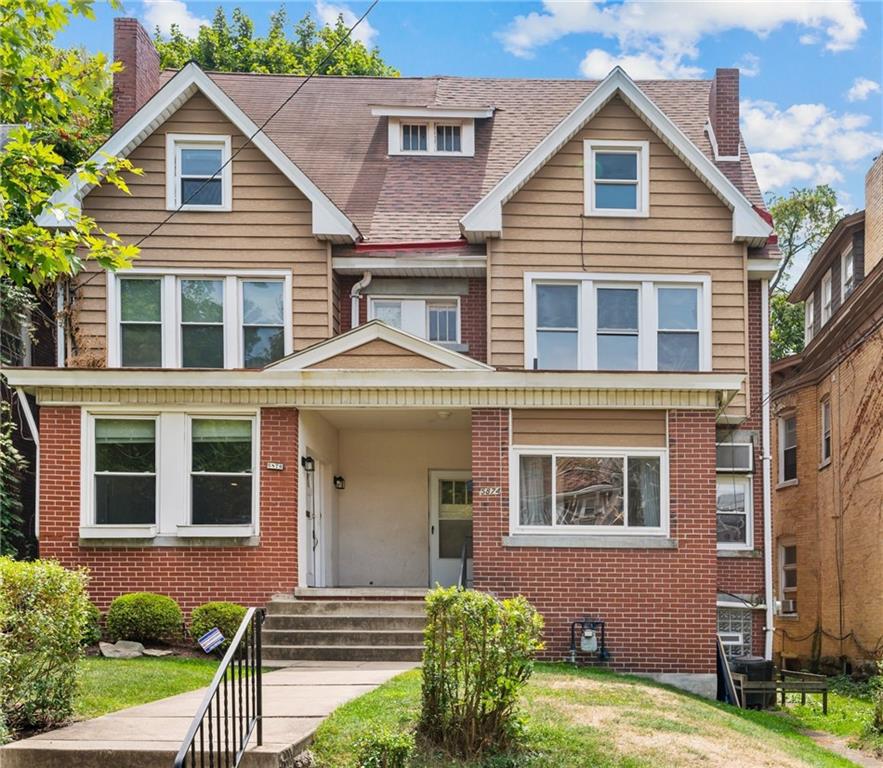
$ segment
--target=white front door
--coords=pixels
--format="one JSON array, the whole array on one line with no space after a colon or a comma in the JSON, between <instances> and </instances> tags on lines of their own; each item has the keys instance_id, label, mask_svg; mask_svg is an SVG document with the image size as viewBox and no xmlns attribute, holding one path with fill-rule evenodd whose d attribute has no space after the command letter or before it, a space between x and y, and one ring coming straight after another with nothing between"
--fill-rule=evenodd
<instances>
[{"instance_id":1,"label":"white front door","mask_svg":"<svg viewBox=\"0 0 883 768\"><path fill-rule=\"evenodd\" d=\"M305 472L306 484L306 508L308 541L307 542L307 586L314 587L325 587L323 550L324 546L324 499L326 476L326 468L323 462L315 459L314 472Z\"/></svg>"},{"instance_id":2,"label":"white front door","mask_svg":"<svg viewBox=\"0 0 883 768\"><path fill-rule=\"evenodd\" d=\"M471 471L431 471L430 479L430 586L440 585L449 586L457 584L460 574L464 542L470 539L470 555L473 519ZM467 562L468 574L471 579L471 556Z\"/></svg>"}]
</instances>

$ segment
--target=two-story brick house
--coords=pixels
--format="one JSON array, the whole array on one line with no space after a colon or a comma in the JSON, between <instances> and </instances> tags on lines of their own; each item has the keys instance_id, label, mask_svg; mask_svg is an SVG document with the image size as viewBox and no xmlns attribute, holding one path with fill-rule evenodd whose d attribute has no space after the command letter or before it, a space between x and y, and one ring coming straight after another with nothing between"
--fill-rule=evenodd
<instances>
[{"instance_id":1,"label":"two-story brick house","mask_svg":"<svg viewBox=\"0 0 883 768\"><path fill-rule=\"evenodd\" d=\"M865 209L843 217L813 257L789 296L793 302L803 302L805 310L805 350L776 362L772 367L776 592L781 608L776 628L776 650L785 657L829 668L878 658L883 646L883 361L883 154L866 174Z\"/></svg>"},{"instance_id":2,"label":"two-story brick house","mask_svg":"<svg viewBox=\"0 0 883 768\"><path fill-rule=\"evenodd\" d=\"M170 593L188 609L209 598L263 604L276 592L316 597L325 589L359 588L364 596L457 582L466 539L474 542L469 568L474 587L503 595L524 593L545 616L549 658L568 654L570 623L587 615L604 621L612 665L713 692L717 628L732 652L771 653L769 524L766 284L778 265L771 227L738 126L738 70L719 70L712 81L632 81L618 68L601 82L446 78L322 78L206 73L191 63L179 72L160 72L150 41L135 21L117 20L117 50L127 69L115 79L117 129L104 150L126 155L146 173L131 181L131 195L74 184L65 199L142 249L134 268L114 275L89 267L63 288L61 304L70 308L57 368L9 371L11 384L35 396L39 409L40 554L92 569L91 593L103 608L119 592L141 589Z\"/></svg>"}]
</instances>

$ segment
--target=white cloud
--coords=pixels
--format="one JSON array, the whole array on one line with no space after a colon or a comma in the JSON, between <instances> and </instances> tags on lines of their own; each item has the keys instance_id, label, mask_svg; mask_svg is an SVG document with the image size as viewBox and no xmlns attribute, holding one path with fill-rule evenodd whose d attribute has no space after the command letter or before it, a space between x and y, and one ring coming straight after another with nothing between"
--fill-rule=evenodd
<instances>
[{"instance_id":1,"label":"white cloud","mask_svg":"<svg viewBox=\"0 0 883 768\"><path fill-rule=\"evenodd\" d=\"M197 35L200 26L211 24L208 19L196 16L189 10L186 3L181 0L144 0L144 19L151 31L157 26L163 34L168 34L172 24L177 25L183 34L192 37Z\"/></svg>"},{"instance_id":2,"label":"white cloud","mask_svg":"<svg viewBox=\"0 0 883 768\"><path fill-rule=\"evenodd\" d=\"M733 66L739 68L743 76L750 77L755 77L760 74L760 57L752 53L745 53Z\"/></svg>"},{"instance_id":3,"label":"white cloud","mask_svg":"<svg viewBox=\"0 0 883 768\"><path fill-rule=\"evenodd\" d=\"M856 170L867 164L871 157L883 148L883 134L867 129L871 121L868 115L853 113L836 113L823 104L795 104L783 109L771 102L746 100L741 103L741 127L743 136L749 148L761 188L766 191L786 188L796 183L809 184L828 184L844 181L844 169Z\"/></svg>"},{"instance_id":4,"label":"white cloud","mask_svg":"<svg viewBox=\"0 0 883 768\"><path fill-rule=\"evenodd\" d=\"M324 26L332 26L336 24L338 17L342 15L345 26L350 27L360 18L345 5L338 5L320 0L316 0L316 13L319 20ZM373 44L378 32L369 22L366 17L352 33L352 39L362 42L365 46L370 48Z\"/></svg>"},{"instance_id":5,"label":"white cloud","mask_svg":"<svg viewBox=\"0 0 883 768\"><path fill-rule=\"evenodd\" d=\"M651 53L641 53L617 56L601 49L589 50L580 65L580 71L587 79L602 79L616 66L621 66L632 79L665 79L678 78L685 79L702 77L702 69L685 65L676 57L656 57Z\"/></svg>"},{"instance_id":6,"label":"white cloud","mask_svg":"<svg viewBox=\"0 0 883 768\"><path fill-rule=\"evenodd\" d=\"M863 77L859 77L854 80L853 84L847 92L846 97L850 102L861 101L865 101L872 93L881 93L881 85L877 82Z\"/></svg>"},{"instance_id":7,"label":"white cloud","mask_svg":"<svg viewBox=\"0 0 883 768\"><path fill-rule=\"evenodd\" d=\"M700 69L687 63L698 58L698 44L703 37L733 30L745 30L762 38L784 25L793 24L809 29L816 39L825 38L825 47L831 51L847 50L855 45L866 26L855 0L831 0L825 3L814 0L722 0L718 2L690 2L683 0L660 0L656 2L633 0L607 4L600 0L544 0L542 11L517 16L498 35L507 51L519 57L530 58L537 48L571 34L597 34L616 41L620 51L611 60L630 59L634 67L652 71L691 73L667 75L679 77L692 76ZM595 54L588 66L584 60L582 68L595 71L594 62L601 60L594 50L589 50L586 59ZM751 70L756 69L757 61L748 59Z\"/></svg>"}]
</instances>

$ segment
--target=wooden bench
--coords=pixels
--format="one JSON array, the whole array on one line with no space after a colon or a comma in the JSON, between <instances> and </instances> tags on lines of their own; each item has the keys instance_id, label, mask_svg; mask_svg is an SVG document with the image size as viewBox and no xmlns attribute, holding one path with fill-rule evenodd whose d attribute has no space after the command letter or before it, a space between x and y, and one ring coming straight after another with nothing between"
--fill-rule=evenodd
<instances>
[{"instance_id":1,"label":"wooden bench","mask_svg":"<svg viewBox=\"0 0 883 768\"><path fill-rule=\"evenodd\" d=\"M738 673L732 673L732 677L738 696L741 708L746 708L746 694L772 692L781 696L781 707L786 707L786 693L801 693L801 703L805 705L807 694L821 694L822 700L823 714L827 716L828 708L828 682L825 676L804 672L781 670L778 679L770 681L754 681L748 680L746 675Z\"/></svg>"}]
</instances>

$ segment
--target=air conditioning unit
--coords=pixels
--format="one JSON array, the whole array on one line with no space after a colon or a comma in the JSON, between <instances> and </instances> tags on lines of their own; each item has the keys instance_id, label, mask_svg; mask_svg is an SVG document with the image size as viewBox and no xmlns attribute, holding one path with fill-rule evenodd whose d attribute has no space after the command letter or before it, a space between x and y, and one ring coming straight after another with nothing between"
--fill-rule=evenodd
<instances>
[{"instance_id":1,"label":"air conditioning unit","mask_svg":"<svg viewBox=\"0 0 883 768\"><path fill-rule=\"evenodd\" d=\"M716 471L724 473L753 473L753 443L741 443L725 442L716 444Z\"/></svg>"},{"instance_id":2,"label":"air conditioning unit","mask_svg":"<svg viewBox=\"0 0 883 768\"><path fill-rule=\"evenodd\" d=\"M796 601L792 599L785 599L780 601L779 606L780 608L779 613L783 615L792 614L796 613Z\"/></svg>"}]
</instances>

